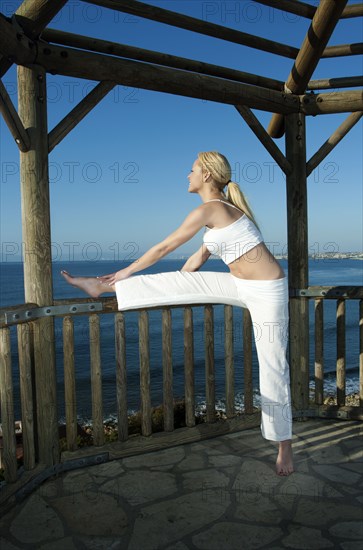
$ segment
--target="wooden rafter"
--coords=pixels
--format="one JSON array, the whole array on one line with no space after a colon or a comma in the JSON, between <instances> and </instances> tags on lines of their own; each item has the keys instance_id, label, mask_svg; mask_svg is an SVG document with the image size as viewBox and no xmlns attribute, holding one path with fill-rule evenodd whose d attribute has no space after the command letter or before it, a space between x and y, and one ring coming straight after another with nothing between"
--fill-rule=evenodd
<instances>
[{"instance_id":1,"label":"wooden rafter","mask_svg":"<svg viewBox=\"0 0 363 550\"><path fill-rule=\"evenodd\" d=\"M131 0L81 0L87 3L91 3L97 5L166 24L187 30L193 31L210 36L282 56L295 59L299 52L298 48L272 41L207 21L196 18L147 4L139 1ZM321 57L327 57L342 56L360 53L362 46L355 43L354 48L350 48L349 45L334 46L332 50L329 46L322 52Z\"/></svg>"},{"instance_id":2,"label":"wooden rafter","mask_svg":"<svg viewBox=\"0 0 363 550\"><path fill-rule=\"evenodd\" d=\"M296 111L298 107L296 98L287 98L282 92L249 85L238 82L160 66L155 64L149 64L71 49L53 46L47 51L39 51L36 61L50 72L81 78L103 80L110 80L122 85L158 91L235 105L242 102L252 107L273 112L274 108L283 113Z\"/></svg>"},{"instance_id":3,"label":"wooden rafter","mask_svg":"<svg viewBox=\"0 0 363 550\"><path fill-rule=\"evenodd\" d=\"M106 54L142 61L154 63L161 65L179 69L188 70L202 74L206 74L210 75L277 90L283 90L284 84L282 81L224 67L181 57L117 43L52 29L46 29L42 34L42 39L59 45L63 45Z\"/></svg>"},{"instance_id":4,"label":"wooden rafter","mask_svg":"<svg viewBox=\"0 0 363 550\"><path fill-rule=\"evenodd\" d=\"M28 151L30 148L30 139L28 134L22 123L16 110L9 96L5 87L0 80L0 111L2 114L4 119L20 150L24 152Z\"/></svg>"},{"instance_id":5,"label":"wooden rafter","mask_svg":"<svg viewBox=\"0 0 363 550\"><path fill-rule=\"evenodd\" d=\"M290 74L286 82L286 91L296 94L300 94L304 92L309 81L319 61L323 51L334 29L348 0L324 0L319 5L314 15L313 19ZM268 133L274 138L281 137L284 132L284 119L278 114L274 114L271 120L268 129Z\"/></svg>"},{"instance_id":6,"label":"wooden rafter","mask_svg":"<svg viewBox=\"0 0 363 550\"><path fill-rule=\"evenodd\" d=\"M16 32L10 23L4 19L0 19L0 51L6 55L12 55L15 62L25 66L36 64L42 66L47 72L80 78L103 81L112 81L118 84L202 99L235 105L242 103L254 108L274 112L289 113L298 111L298 98L287 96L281 92L210 76L206 76L186 71L163 67L159 65L145 63L63 47L51 46L45 43L37 42L37 48L27 48L27 44L17 45Z\"/></svg>"},{"instance_id":7,"label":"wooden rafter","mask_svg":"<svg viewBox=\"0 0 363 550\"><path fill-rule=\"evenodd\" d=\"M319 149L311 158L307 163L306 170L308 177L311 173L320 163L335 147L351 129L359 121L363 114L363 112L356 112L350 114L347 118L337 129L330 137Z\"/></svg>"},{"instance_id":8,"label":"wooden rafter","mask_svg":"<svg viewBox=\"0 0 363 550\"><path fill-rule=\"evenodd\" d=\"M133 0L82 0L82 1L144 18L163 23L176 27L221 39L290 58L295 59L298 52L297 48L269 40L203 20Z\"/></svg>"},{"instance_id":9,"label":"wooden rafter","mask_svg":"<svg viewBox=\"0 0 363 550\"><path fill-rule=\"evenodd\" d=\"M66 4L67 0L24 0L15 13L18 22L26 32L29 38L36 37L47 25L62 8ZM5 58L0 59L0 77L3 76L12 64L12 60ZM19 40L27 38L19 32Z\"/></svg>"},{"instance_id":10,"label":"wooden rafter","mask_svg":"<svg viewBox=\"0 0 363 550\"><path fill-rule=\"evenodd\" d=\"M332 58L345 56L360 55L363 53L363 43L353 43L351 44L339 45L327 47L324 51L321 57L324 58Z\"/></svg>"},{"instance_id":11,"label":"wooden rafter","mask_svg":"<svg viewBox=\"0 0 363 550\"><path fill-rule=\"evenodd\" d=\"M346 77L330 78L314 80L309 81L307 88L309 90L316 90L336 88L357 87L363 87L363 76L354 76L350 77Z\"/></svg>"},{"instance_id":12,"label":"wooden rafter","mask_svg":"<svg viewBox=\"0 0 363 550\"><path fill-rule=\"evenodd\" d=\"M159 64L165 66L187 70L233 80L277 90L283 90L284 84L282 81L224 67L181 57L104 40L89 37L48 28L43 31L41 36L43 40L54 44L68 46L101 53L110 54L121 57ZM363 76L357 76L353 77L348 77L314 80L308 82L307 89L311 90L363 86Z\"/></svg>"},{"instance_id":13,"label":"wooden rafter","mask_svg":"<svg viewBox=\"0 0 363 550\"><path fill-rule=\"evenodd\" d=\"M272 7L281 10L285 12L290 13L311 19L313 19L316 11L316 7L306 3L294 0L254 0L258 3ZM356 4L354 5L346 6L341 14L341 18L347 18L358 17L363 15L363 4Z\"/></svg>"}]
</instances>

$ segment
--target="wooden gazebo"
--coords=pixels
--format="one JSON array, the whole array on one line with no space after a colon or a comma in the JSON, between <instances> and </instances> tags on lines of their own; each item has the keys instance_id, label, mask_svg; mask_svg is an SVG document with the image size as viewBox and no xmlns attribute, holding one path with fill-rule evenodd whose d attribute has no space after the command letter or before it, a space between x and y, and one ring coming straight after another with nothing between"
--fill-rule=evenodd
<instances>
[{"instance_id":1,"label":"wooden gazebo","mask_svg":"<svg viewBox=\"0 0 363 550\"><path fill-rule=\"evenodd\" d=\"M52 473L78 460L99 460L98 455L109 458L197 439L259 424L258 414L253 411L248 322L248 312L245 312L245 407L247 419L236 415L234 407L232 313L230 305L225 307L226 339L226 387L227 421L215 422L213 340L210 330L206 332L206 377L207 419L202 428L194 423L193 352L192 307L185 307L185 377L186 429L174 430L173 411L170 307L163 311L164 433L152 435L148 346L148 316L146 311L140 311L140 351L142 435L151 437L129 440L127 430L126 362L124 348L124 315L118 312L115 299L53 300L52 288L48 155L113 87L124 85L233 105L286 175L290 304L290 358L294 415L303 418L310 415L363 418L363 337L361 329L360 384L360 407L345 407L345 299L360 299L361 327L363 322L362 287L308 287L307 177L360 119L363 110L362 75L315 81L310 79L321 58L362 54L363 44L354 44L328 47L328 42L339 19L363 16L363 4L347 5L347 0L321 0L318 7L294 0L255 0L261 3L306 18L309 23L303 44L299 49L134 0L86 0L90 3L290 58L293 67L285 82L224 67L52 29L46 27L68 0L25 0L11 19L0 15L0 76L14 63L18 65L18 112L0 80L0 110L20 150L23 240L30 253L24 257L25 304L1 309L0 324L1 338L0 391L3 440L3 463L9 487L19 487L47 469ZM95 448L77 449L77 414L75 398L73 315L89 315L90 331L93 423ZM102 409L102 382L99 346L99 312L115 314L118 415L118 443L104 445ZM47 127L47 73L100 81L98 85L50 132ZM325 299L337 299L337 404L332 407L323 406L323 303ZM59 443L54 342L54 316L63 316L67 451L60 456ZM16 324L18 337L24 462L25 471L20 480L17 471L10 331ZM309 116L349 112L345 121L310 159L306 159L305 118ZM315 354L315 403L309 403L309 302L315 298L316 311ZM250 109L269 111L273 116L266 131ZM286 153L282 153L273 140L286 133ZM209 305L204 307L206 324L213 324L213 307ZM328 91L337 86L347 91Z\"/></svg>"}]
</instances>

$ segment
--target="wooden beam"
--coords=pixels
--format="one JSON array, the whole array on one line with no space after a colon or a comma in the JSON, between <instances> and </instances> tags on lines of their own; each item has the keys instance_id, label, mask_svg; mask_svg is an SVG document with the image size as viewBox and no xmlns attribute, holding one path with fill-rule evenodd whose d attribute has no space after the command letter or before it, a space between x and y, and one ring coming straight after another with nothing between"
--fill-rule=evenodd
<instances>
[{"instance_id":1,"label":"wooden beam","mask_svg":"<svg viewBox=\"0 0 363 550\"><path fill-rule=\"evenodd\" d=\"M316 90L336 88L356 87L363 86L363 76L355 76L351 77L344 77L332 78L313 80L309 81L307 88L309 90Z\"/></svg>"},{"instance_id":2,"label":"wooden beam","mask_svg":"<svg viewBox=\"0 0 363 550\"><path fill-rule=\"evenodd\" d=\"M354 126L359 121L363 114L362 112L356 112L350 114L347 118L330 137L319 149L311 158L307 163L306 172L307 170L307 177L333 149Z\"/></svg>"},{"instance_id":3,"label":"wooden beam","mask_svg":"<svg viewBox=\"0 0 363 550\"><path fill-rule=\"evenodd\" d=\"M264 51L285 57L295 59L298 52L297 48L259 37L203 20L133 0L80 0L85 2L97 5L155 21L228 41Z\"/></svg>"},{"instance_id":4,"label":"wooden beam","mask_svg":"<svg viewBox=\"0 0 363 550\"><path fill-rule=\"evenodd\" d=\"M318 6L311 24L295 62L292 70L286 82L286 90L295 93L303 93L316 67L324 49L348 0L325 0ZM268 133L274 138L281 137L284 132L284 118L275 113L271 120L268 129Z\"/></svg>"},{"instance_id":5,"label":"wooden beam","mask_svg":"<svg viewBox=\"0 0 363 550\"><path fill-rule=\"evenodd\" d=\"M190 72L129 60L56 46L50 47L46 44L38 47L37 63L51 73L93 80L112 81L118 84L174 94L235 105L244 104L254 108L268 111L285 113L296 112L299 108L298 97L280 92L215 77L196 74ZM22 63L21 58L17 62Z\"/></svg>"},{"instance_id":6,"label":"wooden beam","mask_svg":"<svg viewBox=\"0 0 363 550\"><path fill-rule=\"evenodd\" d=\"M36 53L35 42L28 40L23 40L23 35L17 32L15 26L12 24L0 13L0 54L4 57L0 62L8 63L9 68L14 61L17 62L17 59L21 59L24 64L31 64L35 62Z\"/></svg>"},{"instance_id":7,"label":"wooden beam","mask_svg":"<svg viewBox=\"0 0 363 550\"><path fill-rule=\"evenodd\" d=\"M25 127L29 129L31 147L29 151L20 155L21 194L22 198L23 257L25 301L36 303L39 307L53 304L50 220L50 209L47 142L47 104L45 71L40 67L27 68L19 66L18 75L19 115ZM57 387L55 363L54 328L53 318L44 318L33 322L34 338L34 364L35 372L39 461L49 465L57 464L59 456L58 424L56 391Z\"/></svg>"},{"instance_id":8,"label":"wooden beam","mask_svg":"<svg viewBox=\"0 0 363 550\"><path fill-rule=\"evenodd\" d=\"M305 116L300 113L287 116L285 121L286 127L286 157L293 169L287 176L286 182L288 239L288 273L290 294L293 289L308 288L308 226L307 205ZM290 365L293 409L302 411L308 408L309 398L309 307L308 298L290 298Z\"/></svg>"},{"instance_id":9,"label":"wooden beam","mask_svg":"<svg viewBox=\"0 0 363 550\"><path fill-rule=\"evenodd\" d=\"M116 84L112 82L101 82L84 98L80 102L48 135L48 152L52 151L56 145L60 143L64 138L110 91L114 88Z\"/></svg>"},{"instance_id":10,"label":"wooden beam","mask_svg":"<svg viewBox=\"0 0 363 550\"><path fill-rule=\"evenodd\" d=\"M311 19L313 19L314 15L316 11L316 7L299 1L293 0L255 0L255 2L275 8L290 13ZM363 4L357 4L345 7L342 13L341 18L347 18L358 17L363 15Z\"/></svg>"},{"instance_id":11,"label":"wooden beam","mask_svg":"<svg viewBox=\"0 0 363 550\"><path fill-rule=\"evenodd\" d=\"M28 151L30 148L30 139L9 96L7 90L0 79L0 111L2 114L4 119L20 150L24 152Z\"/></svg>"},{"instance_id":12,"label":"wooden beam","mask_svg":"<svg viewBox=\"0 0 363 550\"><path fill-rule=\"evenodd\" d=\"M34 37L39 35L40 33L61 9L66 4L67 0L24 0L15 13L16 19L17 21L26 32L29 37ZM0 60L0 77L4 75L11 65L13 60L4 58ZM27 38L20 31L19 36L19 40L26 40Z\"/></svg>"},{"instance_id":13,"label":"wooden beam","mask_svg":"<svg viewBox=\"0 0 363 550\"><path fill-rule=\"evenodd\" d=\"M359 3L361 4L350 5L346 6L343 11L341 17L342 18L347 18L362 17L363 15L363 3Z\"/></svg>"},{"instance_id":14,"label":"wooden beam","mask_svg":"<svg viewBox=\"0 0 363 550\"><path fill-rule=\"evenodd\" d=\"M210 75L277 90L283 90L284 83L281 81L212 64L154 51L144 49L122 44L88 37L52 29L46 29L42 34L43 40L57 44L107 54L111 54L115 56L154 63L161 65Z\"/></svg>"},{"instance_id":15,"label":"wooden beam","mask_svg":"<svg viewBox=\"0 0 363 550\"><path fill-rule=\"evenodd\" d=\"M286 158L258 120L257 118L247 106L237 105L236 108L245 121L277 163L285 174L289 174L292 169L290 164Z\"/></svg>"},{"instance_id":16,"label":"wooden beam","mask_svg":"<svg viewBox=\"0 0 363 550\"><path fill-rule=\"evenodd\" d=\"M294 14L305 18L312 19L314 16L317 7L298 1L294 0L255 0L255 2L271 7L275 9L282 10L285 12Z\"/></svg>"},{"instance_id":17,"label":"wooden beam","mask_svg":"<svg viewBox=\"0 0 363 550\"><path fill-rule=\"evenodd\" d=\"M36 64L44 67L47 72L80 78L104 81L112 81L118 84L175 94L229 104L245 104L251 107L268 111L286 113L298 111L298 98L276 91L210 76L206 76L176 69L168 68L153 64L149 64L68 48L51 45L41 42L37 42L36 53ZM16 40L16 31L8 22L0 20L0 31L4 28L11 41L4 39L0 32L0 49L7 55L11 54L14 61L18 64L25 66L34 64L34 60L29 64L30 50L34 49L24 45L13 47Z\"/></svg>"},{"instance_id":18,"label":"wooden beam","mask_svg":"<svg viewBox=\"0 0 363 550\"><path fill-rule=\"evenodd\" d=\"M360 55L363 53L363 43L354 43L352 44L340 45L332 46L325 48L320 58L332 58L345 56Z\"/></svg>"},{"instance_id":19,"label":"wooden beam","mask_svg":"<svg viewBox=\"0 0 363 550\"><path fill-rule=\"evenodd\" d=\"M290 58L295 59L299 52L297 48L252 35L213 23L147 4L133 0L82 0L82 1L140 17L192 31L243 45L260 50ZM359 51L354 49L350 51L348 46L336 46L325 49L321 57L332 57L344 55L359 54ZM315 12L316 8L309 6ZM308 5L302 5L303 9ZM297 5L298 1L293 3Z\"/></svg>"},{"instance_id":20,"label":"wooden beam","mask_svg":"<svg viewBox=\"0 0 363 550\"><path fill-rule=\"evenodd\" d=\"M304 114L315 116L321 114L326 114L346 112L354 112L363 110L363 90L352 90L354 91L336 92L331 92L319 94L307 94L300 96L301 110Z\"/></svg>"}]
</instances>

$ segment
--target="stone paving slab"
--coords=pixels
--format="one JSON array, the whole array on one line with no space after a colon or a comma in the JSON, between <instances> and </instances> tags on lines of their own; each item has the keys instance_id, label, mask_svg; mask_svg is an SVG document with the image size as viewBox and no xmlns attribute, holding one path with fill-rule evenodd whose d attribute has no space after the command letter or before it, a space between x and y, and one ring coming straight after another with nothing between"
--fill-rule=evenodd
<instances>
[{"instance_id":1,"label":"stone paving slab","mask_svg":"<svg viewBox=\"0 0 363 550\"><path fill-rule=\"evenodd\" d=\"M262 439L258 428L199 442L109 462L65 473L48 480L0 519L0 550L177 550L322 549L337 548L351 550L363 547L363 458L362 423L350 421L315 420L294 423L294 441L295 473L287 478L276 477L274 470L277 446Z\"/></svg>"}]
</instances>

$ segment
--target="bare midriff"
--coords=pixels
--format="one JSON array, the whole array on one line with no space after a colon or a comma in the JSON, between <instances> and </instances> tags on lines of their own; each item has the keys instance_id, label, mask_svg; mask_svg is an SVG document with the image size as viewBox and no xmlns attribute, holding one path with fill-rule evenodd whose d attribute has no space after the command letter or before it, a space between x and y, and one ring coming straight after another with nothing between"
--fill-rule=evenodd
<instances>
[{"instance_id":1,"label":"bare midriff","mask_svg":"<svg viewBox=\"0 0 363 550\"><path fill-rule=\"evenodd\" d=\"M264 243L260 243L228 265L230 271L233 276L243 279L258 280L273 280L283 278L285 274L279 263L270 252Z\"/></svg>"}]
</instances>

